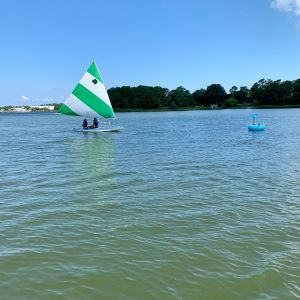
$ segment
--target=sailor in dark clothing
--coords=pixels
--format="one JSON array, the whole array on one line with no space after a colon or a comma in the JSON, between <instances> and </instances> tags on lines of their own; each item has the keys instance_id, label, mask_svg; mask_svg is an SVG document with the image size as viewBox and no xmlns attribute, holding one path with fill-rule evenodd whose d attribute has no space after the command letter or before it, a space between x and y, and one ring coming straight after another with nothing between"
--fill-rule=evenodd
<instances>
[{"instance_id":1,"label":"sailor in dark clothing","mask_svg":"<svg viewBox=\"0 0 300 300\"><path fill-rule=\"evenodd\" d=\"M88 123L87 119L84 119L82 125L83 129L88 129Z\"/></svg>"},{"instance_id":2,"label":"sailor in dark clothing","mask_svg":"<svg viewBox=\"0 0 300 300\"><path fill-rule=\"evenodd\" d=\"M94 117L93 122L93 128L98 128L98 121L96 117Z\"/></svg>"}]
</instances>

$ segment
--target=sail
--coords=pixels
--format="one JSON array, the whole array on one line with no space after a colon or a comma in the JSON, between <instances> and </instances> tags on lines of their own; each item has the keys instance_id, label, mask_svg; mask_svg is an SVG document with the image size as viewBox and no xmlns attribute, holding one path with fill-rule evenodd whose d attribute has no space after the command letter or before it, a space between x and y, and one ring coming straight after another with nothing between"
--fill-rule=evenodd
<instances>
[{"instance_id":1,"label":"sail","mask_svg":"<svg viewBox=\"0 0 300 300\"><path fill-rule=\"evenodd\" d=\"M110 100L104 85L103 80L97 67L97 66L94 60L75 88L72 93L61 106L58 112L63 114L76 116L91 117L96 117L101 116L105 118L114 118L115 116Z\"/></svg>"}]
</instances>

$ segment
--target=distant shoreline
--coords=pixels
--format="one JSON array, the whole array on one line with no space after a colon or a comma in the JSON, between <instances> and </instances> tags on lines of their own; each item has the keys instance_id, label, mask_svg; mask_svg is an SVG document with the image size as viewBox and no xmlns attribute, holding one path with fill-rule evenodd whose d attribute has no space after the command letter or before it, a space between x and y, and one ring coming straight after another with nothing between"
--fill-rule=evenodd
<instances>
[{"instance_id":1,"label":"distant shoreline","mask_svg":"<svg viewBox=\"0 0 300 300\"><path fill-rule=\"evenodd\" d=\"M177 111L184 111L205 110L216 110L237 109L285 109L296 108L300 108L300 105L274 105L254 106L240 105L242 106L227 107L229 108L223 107L214 108L197 106L193 107L185 107L174 109L167 108L147 109L115 109L115 112L156 112Z\"/></svg>"},{"instance_id":2,"label":"distant shoreline","mask_svg":"<svg viewBox=\"0 0 300 300\"><path fill-rule=\"evenodd\" d=\"M138 108L134 109L135 108L125 109L115 109L115 112L119 113L126 112L161 112L182 111L186 111L207 110L216 110L237 109L283 109L300 108L300 105L269 105L255 106L240 105L232 107L225 108L227 107L218 107L214 108L198 106L190 107L183 107L175 109L171 109L168 107L164 107L153 109L142 109ZM0 109L0 113L58 113L58 110L31 110L25 111L5 110L1 110L1 106Z\"/></svg>"}]
</instances>

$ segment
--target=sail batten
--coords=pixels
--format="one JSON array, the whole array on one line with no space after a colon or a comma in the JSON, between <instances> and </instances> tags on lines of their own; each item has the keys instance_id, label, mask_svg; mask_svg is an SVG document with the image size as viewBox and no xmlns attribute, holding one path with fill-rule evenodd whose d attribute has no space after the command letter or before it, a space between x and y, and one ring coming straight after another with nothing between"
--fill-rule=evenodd
<instances>
[{"instance_id":1,"label":"sail batten","mask_svg":"<svg viewBox=\"0 0 300 300\"><path fill-rule=\"evenodd\" d=\"M70 96L66 100L59 110L60 113L68 115L77 115L85 117L96 117L101 116L105 118L114 118L115 116L111 103L103 82L102 78L95 62L93 62L90 66L77 85Z\"/></svg>"}]
</instances>

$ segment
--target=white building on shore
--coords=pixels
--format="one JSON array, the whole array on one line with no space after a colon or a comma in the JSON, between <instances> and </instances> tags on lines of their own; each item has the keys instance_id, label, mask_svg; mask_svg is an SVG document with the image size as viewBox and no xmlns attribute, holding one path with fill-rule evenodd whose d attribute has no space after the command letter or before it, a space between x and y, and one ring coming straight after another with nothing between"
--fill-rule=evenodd
<instances>
[{"instance_id":1,"label":"white building on shore","mask_svg":"<svg viewBox=\"0 0 300 300\"><path fill-rule=\"evenodd\" d=\"M25 112L42 111L54 111L55 109L54 105L40 105L36 106L14 106L0 107L0 111L3 112Z\"/></svg>"},{"instance_id":2,"label":"white building on shore","mask_svg":"<svg viewBox=\"0 0 300 300\"><path fill-rule=\"evenodd\" d=\"M52 105L41 105L37 106L30 106L31 109L46 110L52 111L54 110L54 106Z\"/></svg>"}]
</instances>

